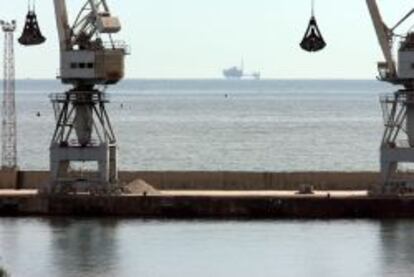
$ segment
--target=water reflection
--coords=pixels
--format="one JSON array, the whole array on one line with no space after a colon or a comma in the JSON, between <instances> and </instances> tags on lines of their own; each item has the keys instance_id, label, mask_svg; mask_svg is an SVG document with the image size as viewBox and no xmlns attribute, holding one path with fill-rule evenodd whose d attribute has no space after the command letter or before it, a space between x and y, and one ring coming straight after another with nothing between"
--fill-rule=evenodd
<instances>
[{"instance_id":1,"label":"water reflection","mask_svg":"<svg viewBox=\"0 0 414 277\"><path fill-rule=\"evenodd\" d=\"M117 262L119 258L118 256L119 252L117 248L117 221L109 219L97 220L93 220L55 219L51 219L49 223L53 231L52 242L50 245L50 250L53 254L53 262L60 272L64 272L70 276L115 276L114 271Z\"/></svg>"},{"instance_id":2,"label":"water reflection","mask_svg":"<svg viewBox=\"0 0 414 277\"><path fill-rule=\"evenodd\" d=\"M216 277L227 276L249 277L253 276L270 277L276 276L291 277L305 277L333 276L338 277L411 276L414 269L414 221L287 221L253 222L153 221L106 219L68 219L62 218L40 219L0 219L0 262L15 276L181 276Z\"/></svg>"},{"instance_id":3,"label":"water reflection","mask_svg":"<svg viewBox=\"0 0 414 277\"><path fill-rule=\"evenodd\" d=\"M11 219L5 219L3 223L4 224L0 224L0 234L5 234L0 236L0 245L2 246L0 250L0 266L5 264L10 265L15 261L18 256L19 236L19 228L18 224L15 220Z\"/></svg>"},{"instance_id":4,"label":"water reflection","mask_svg":"<svg viewBox=\"0 0 414 277\"><path fill-rule=\"evenodd\" d=\"M382 221L381 224L380 234L382 250L381 256L383 269L382 270L383 276L389 276L394 274L398 274L398 276L413 276L414 268L414 221L389 220L387 221Z\"/></svg>"}]
</instances>

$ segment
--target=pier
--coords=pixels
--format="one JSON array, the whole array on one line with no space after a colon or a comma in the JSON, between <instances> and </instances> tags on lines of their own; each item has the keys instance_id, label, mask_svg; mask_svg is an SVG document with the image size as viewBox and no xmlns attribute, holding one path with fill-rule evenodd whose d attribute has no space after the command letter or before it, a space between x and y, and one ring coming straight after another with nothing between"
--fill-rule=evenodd
<instances>
[{"instance_id":1,"label":"pier","mask_svg":"<svg viewBox=\"0 0 414 277\"><path fill-rule=\"evenodd\" d=\"M161 191L160 195L149 196L141 195L96 196L84 195L60 195L48 196L39 194L34 190L18 191L6 190L0 192L0 216L65 216L88 217L123 217L173 219L351 219L370 218L374 219L395 218L412 218L414 214L414 195L388 197L384 196L371 196L365 191L317 191L312 195L299 195L292 191Z\"/></svg>"},{"instance_id":2,"label":"pier","mask_svg":"<svg viewBox=\"0 0 414 277\"><path fill-rule=\"evenodd\" d=\"M109 217L113 216L126 217L170 219L292 219L300 218L315 219L364 218L414 218L414 195L407 194L390 196L370 194L369 189L373 187L378 176L375 172L346 173L320 172L284 173L212 172L122 172L121 179L125 182L140 179L157 189L158 194L132 193L121 195L90 195L86 194L68 195L48 195L42 193L42 186L47 182L48 172L18 172L17 187L0 189L0 216L86 216ZM298 194L300 185L305 183L315 188L314 194Z\"/></svg>"}]
</instances>

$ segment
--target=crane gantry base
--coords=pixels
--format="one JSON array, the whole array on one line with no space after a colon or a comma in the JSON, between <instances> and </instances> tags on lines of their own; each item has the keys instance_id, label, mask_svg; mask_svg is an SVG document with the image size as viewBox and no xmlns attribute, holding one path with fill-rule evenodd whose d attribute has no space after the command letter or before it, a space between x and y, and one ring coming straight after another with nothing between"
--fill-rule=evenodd
<instances>
[{"instance_id":1,"label":"crane gantry base","mask_svg":"<svg viewBox=\"0 0 414 277\"><path fill-rule=\"evenodd\" d=\"M117 186L118 179L117 162L117 145L116 140L105 106L108 101L104 93L97 90L84 91L76 90L72 90L62 94L56 94L51 96L57 121L55 130L50 149L51 191L58 192L64 191L68 189L78 191L108 191L112 188ZM92 168L81 169L73 167L73 163L88 164L93 164Z\"/></svg>"},{"instance_id":2,"label":"crane gantry base","mask_svg":"<svg viewBox=\"0 0 414 277\"><path fill-rule=\"evenodd\" d=\"M394 94L381 97L381 102L383 110L385 128L380 151L381 175L381 182L382 184L381 191L385 193L401 193L409 191L414 191L414 173L408 168L399 168L399 165L406 164L414 165L414 91L404 89L396 92Z\"/></svg>"}]
</instances>

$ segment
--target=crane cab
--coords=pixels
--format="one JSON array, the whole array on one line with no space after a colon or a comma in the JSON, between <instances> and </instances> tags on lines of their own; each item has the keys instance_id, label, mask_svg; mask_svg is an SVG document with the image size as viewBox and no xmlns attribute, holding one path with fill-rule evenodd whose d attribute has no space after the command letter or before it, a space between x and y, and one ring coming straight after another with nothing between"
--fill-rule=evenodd
<instances>
[{"instance_id":1,"label":"crane cab","mask_svg":"<svg viewBox=\"0 0 414 277\"><path fill-rule=\"evenodd\" d=\"M106 85L111 84L115 84L121 80L124 76L124 63L126 52L125 48L121 47L113 48L107 49L107 48L92 50L74 50L64 51L61 56L61 66L59 78L66 84L80 83L101 84Z\"/></svg>"},{"instance_id":2,"label":"crane cab","mask_svg":"<svg viewBox=\"0 0 414 277\"><path fill-rule=\"evenodd\" d=\"M96 19L97 26L100 32L109 34L118 33L121 29L121 24L119 18L117 17L112 16L108 13L100 13Z\"/></svg>"},{"instance_id":3,"label":"crane cab","mask_svg":"<svg viewBox=\"0 0 414 277\"><path fill-rule=\"evenodd\" d=\"M401 79L414 79L414 33L408 33L406 39L401 42L400 47L398 53L398 78Z\"/></svg>"}]
</instances>

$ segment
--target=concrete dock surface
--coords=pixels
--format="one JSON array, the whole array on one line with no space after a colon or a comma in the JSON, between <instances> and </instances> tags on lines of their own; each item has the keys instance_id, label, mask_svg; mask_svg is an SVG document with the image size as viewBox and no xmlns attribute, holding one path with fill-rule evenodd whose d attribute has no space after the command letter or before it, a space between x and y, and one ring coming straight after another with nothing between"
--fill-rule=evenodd
<instances>
[{"instance_id":1,"label":"concrete dock surface","mask_svg":"<svg viewBox=\"0 0 414 277\"><path fill-rule=\"evenodd\" d=\"M213 197L303 197L312 197L316 198L327 197L364 197L368 196L368 191L316 191L312 194L298 194L297 191L278 191L274 190L270 191L227 191L211 190L207 191L187 190L167 190L161 191L161 195L170 196L181 196L198 197L202 196Z\"/></svg>"},{"instance_id":2,"label":"concrete dock surface","mask_svg":"<svg viewBox=\"0 0 414 277\"><path fill-rule=\"evenodd\" d=\"M0 189L0 198L3 197L23 196L34 196L38 195L38 190L31 189L23 190L18 190L4 189Z\"/></svg>"},{"instance_id":3,"label":"concrete dock surface","mask_svg":"<svg viewBox=\"0 0 414 277\"><path fill-rule=\"evenodd\" d=\"M368 197L368 191L316 191L312 194L298 194L297 191L278 191L274 190L270 191L242 191L236 190L232 191L216 190L165 190L159 191L159 195L154 196L164 196L177 197L181 196L192 197L297 197L306 198L311 197L315 198L328 197L340 197L344 198L351 197ZM0 197L27 196L38 196L38 190L0 190ZM136 197L145 195L139 194L124 194L125 197L131 196Z\"/></svg>"}]
</instances>

